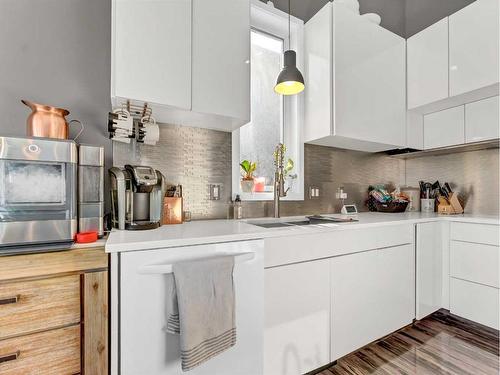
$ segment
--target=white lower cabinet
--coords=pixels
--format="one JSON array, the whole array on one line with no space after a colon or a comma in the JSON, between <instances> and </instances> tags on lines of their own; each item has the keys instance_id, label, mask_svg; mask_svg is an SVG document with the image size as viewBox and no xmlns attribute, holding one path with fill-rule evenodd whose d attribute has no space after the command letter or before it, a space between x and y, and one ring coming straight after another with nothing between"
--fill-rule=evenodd
<instances>
[{"instance_id":1,"label":"white lower cabinet","mask_svg":"<svg viewBox=\"0 0 500 375\"><path fill-rule=\"evenodd\" d=\"M414 315L414 244L405 245L331 258L331 313L332 317L331 332L331 362L412 322Z\"/></svg>"},{"instance_id":2,"label":"white lower cabinet","mask_svg":"<svg viewBox=\"0 0 500 375\"><path fill-rule=\"evenodd\" d=\"M450 312L456 315L482 324L499 330L499 321L500 313L499 309L500 297L500 289L452 277L450 279Z\"/></svg>"},{"instance_id":3,"label":"white lower cabinet","mask_svg":"<svg viewBox=\"0 0 500 375\"><path fill-rule=\"evenodd\" d=\"M493 287L499 288L499 278L500 274L499 270L500 250L498 246L464 242L451 240L450 245L450 276L469 281Z\"/></svg>"},{"instance_id":4,"label":"white lower cabinet","mask_svg":"<svg viewBox=\"0 0 500 375\"><path fill-rule=\"evenodd\" d=\"M330 357L330 279L329 259L281 266L265 269L265 322L264 345L264 374L269 375L294 375L303 374L329 363Z\"/></svg>"},{"instance_id":5,"label":"white lower cabinet","mask_svg":"<svg viewBox=\"0 0 500 375\"><path fill-rule=\"evenodd\" d=\"M499 330L500 309L499 311L500 293L499 285L500 265L499 227L495 225L490 225L463 223L451 223L450 238L450 312L454 314Z\"/></svg>"},{"instance_id":6,"label":"white lower cabinet","mask_svg":"<svg viewBox=\"0 0 500 375\"><path fill-rule=\"evenodd\" d=\"M442 223L438 222L416 224L416 318L421 319L440 309L443 305L442 300L442 292L443 284L442 280L443 266L443 254L441 234L441 227Z\"/></svg>"}]
</instances>

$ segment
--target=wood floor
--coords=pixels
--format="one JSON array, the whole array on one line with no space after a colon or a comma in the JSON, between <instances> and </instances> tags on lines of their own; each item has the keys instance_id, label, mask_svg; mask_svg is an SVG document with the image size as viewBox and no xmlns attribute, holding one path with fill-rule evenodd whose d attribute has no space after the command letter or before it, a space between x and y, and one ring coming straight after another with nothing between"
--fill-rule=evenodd
<instances>
[{"instance_id":1,"label":"wood floor","mask_svg":"<svg viewBox=\"0 0 500 375\"><path fill-rule=\"evenodd\" d=\"M333 366L317 374L324 375L343 375L388 374L417 374L421 375L434 374L471 374L475 375L486 374L496 375L500 374L499 365L499 335L498 331L456 317L440 311L425 319L394 333L387 337L341 359Z\"/></svg>"}]
</instances>

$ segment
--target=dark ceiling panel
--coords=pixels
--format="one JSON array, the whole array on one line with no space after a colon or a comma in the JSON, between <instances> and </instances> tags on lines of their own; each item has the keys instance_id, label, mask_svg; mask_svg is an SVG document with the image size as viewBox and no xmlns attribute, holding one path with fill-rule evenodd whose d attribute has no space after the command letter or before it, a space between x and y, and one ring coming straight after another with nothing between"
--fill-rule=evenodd
<instances>
[{"instance_id":1,"label":"dark ceiling panel","mask_svg":"<svg viewBox=\"0 0 500 375\"><path fill-rule=\"evenodd\" d=\"M382 21L381 25L387 29L399 35L404 36L404 25L405 21L404 0L359 0L360 4L360 14L376 12L382 17ZM330 0L291 0L291 14L296 17L302 19L305 23L320 10ZM288 0L274 0L273 2L275 7L285 12L288 12ZM260 1L266 2L265 0Z\"/></svg>"},{"instance_id":2,"label":"dark ceiling panel","mask_svg":"<svg viewBox=\"0 0 500 375\"><path fill-rule=\"evenodd\" d=\"M441 19L452 14L476 0L359 0L360 4L360 13L378 13L382 19L381 26L403 37L408 37L422 30ZM324 6L330 0L291 0L291 14L306 22ZM275 7L288 13L288 0L274 0ZM259 0L265 2L265 0Z\"/></svg>"}]
</instances>

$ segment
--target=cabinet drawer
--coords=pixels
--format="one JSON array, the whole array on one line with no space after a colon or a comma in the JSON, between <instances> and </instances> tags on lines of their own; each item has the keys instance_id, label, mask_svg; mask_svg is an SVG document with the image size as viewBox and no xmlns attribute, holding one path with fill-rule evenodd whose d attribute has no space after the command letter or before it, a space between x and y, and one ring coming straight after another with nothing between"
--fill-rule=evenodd
<instances>
[{"instance_id":1,"label":"cabinet drawer","mask_svg":"<svg viewBox=\"0 0 500 375\"><path fill-rule=\"evenodd\" d=\"M500 246L500 227L496 225L479 224L461 223L451 223L450 239L455 240L470 242L486 244Z\"/></svg>"},{"instance_id":2,"label":"cabinet drawer","mask_svg":"<svg viewBox=\"0 0 500 375\"><path fill-rule=\"evenodd\" d=\"M49 329L80 322L80 278L78 274L69 276L21 282L0 283L0 339L41 330Z\"/></svg>"},{"instance_id":3,"label":"cabinet drawer","mask_svg":"<svg viewBox=\"0 0 500 375\"><path fill-rule=\"evenodd\" d=\"M265 239L265 245L266 249L264 259L266 268L274 266L337 256L365 251L409 244L414 242L414 230L413 225L406 224L398 225L392 225L351 229L348 228L349 224L345 226L323 233L315 233L303 235L290 235L286 237L280 237Z\"/></svg>"},{"instance_id":4,"label":"cabinet drawer","mask_svg":"<svg viewBox=\"0 0 500 375\"><path fill-rule=\"evenodd\" d=\"M500 248L496 246L456 241L451 241L450 246L450 270L451 276L458 278L483 284L499 288L499 256Z\"/></svg>"},{"instance_id":5,"label":"cabinet drawer","mask_svg":"<svg viewBox=\"0 0 500 375\"><path fill-rule=\"evenodd\" d=\"M0 374L5 375L66 375L80 373L81 369L80 360L80 326L77 325L69 327L8 339L0 340Z\"/></svg>"},{"instance_id":6,"label":"cabinet drawer","mask_svg":"<svg viewBox=\"0 0 500 375\"><path fill-rule=\"evenodd\" d=\"M462 280L456 279L452 277L450 280L450 312L454 314L499 330L499 289L470 282Z\"/></svg>"}]
</instances>

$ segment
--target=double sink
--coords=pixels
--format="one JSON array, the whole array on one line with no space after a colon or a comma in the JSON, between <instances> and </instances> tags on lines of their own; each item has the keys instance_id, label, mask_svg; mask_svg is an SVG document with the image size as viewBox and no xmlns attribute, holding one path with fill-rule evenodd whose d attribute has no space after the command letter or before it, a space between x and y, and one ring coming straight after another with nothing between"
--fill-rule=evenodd
<instances>
[{"instance_id":1,"label":"double sink","mask_svg":"<svg viewBox=\"0 0 500 375\"><path fill-rule=\"evenodd\" d=\"M253 225L264 228L276 228L296 226L304 226L318 224L329 224L344 223L355 222L359 220L349 217L332 217L316 215L307 216L305 220L284 221L280 219L261 221L247 221L247 223Z\"/></svg>"}]
</instances>

